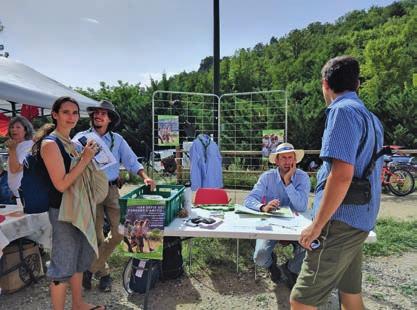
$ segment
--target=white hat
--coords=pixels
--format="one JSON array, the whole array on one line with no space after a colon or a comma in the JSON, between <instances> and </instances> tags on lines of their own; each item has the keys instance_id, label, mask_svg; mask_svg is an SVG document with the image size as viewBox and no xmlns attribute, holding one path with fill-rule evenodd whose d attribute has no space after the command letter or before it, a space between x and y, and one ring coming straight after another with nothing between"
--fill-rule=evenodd
<instances>
[{"instance_id":1,"label":"white hat","mask_svg":"<svg viewBox=\"0 0 417 310\"><path fill-rule=\"evenodd\" d=\"M273 164L275 163L276 156L279 154L288 153L294 152L295 154L296 159L296 163L298 163L303 159L304 155L304 150L298 150L294 149L293 145L289 143L281 143L281 144L277 146L276 150L271 152L269 156L269 162Z\"/></svg>"}]
</instances>

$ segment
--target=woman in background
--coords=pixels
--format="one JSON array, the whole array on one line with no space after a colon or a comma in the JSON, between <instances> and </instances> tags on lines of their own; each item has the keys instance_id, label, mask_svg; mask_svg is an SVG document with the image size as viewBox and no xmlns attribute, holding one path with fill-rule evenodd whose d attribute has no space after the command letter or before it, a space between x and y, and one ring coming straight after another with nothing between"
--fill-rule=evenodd
<instances>
[{"instance_id":1,"label":"woman in background","mask_svg":"<svg viewBox=\"0 0 417 310\"><path fill-rule=\"evenodd\" d=\"M98 145L93 141L88 141L81 154L79 155L70 139L70 132L76 125L79 119L79 105L75 100L69 97L60 97L54 103L52 109L52 117L54 125L49 124L43 127L39 138L33 148L33 154L40 154L44 162L50 178L50 195L49 218L52 225L52 243L51 262L46 274L52 282L50 288L52 305L54 310L64 310L68 281L71 287L72 297L72 309L88 310L93 309L105 310L105 306L95 306L87 303L83 300L81 287L83 272L89 268L95 256L94 250L83 233L70 223L58 220L62 198L62 193L68 189L84 171L91 161L98 149ZM77 164L71 168L71 158L80 157ZM58 138L66 151L61 151L58 145Z\"/></svg>"},{"instance_id":2,"label":"woman in background","mask_svg":"<svg viewBox=\"0 0 417 310\"><path fill-rule=\"evenodd\" d=\"M23 116L17 116L10 121L8 128L8 136L10 139L5 142L8 149L9 156L8 159L8 184L15 197L18 198L19 194L18 190L20 186L23 175L23 162L26 156L32 148L33 144L32 137L33 139L33 128L31 123Z\"/></svg>"}]
</instances>

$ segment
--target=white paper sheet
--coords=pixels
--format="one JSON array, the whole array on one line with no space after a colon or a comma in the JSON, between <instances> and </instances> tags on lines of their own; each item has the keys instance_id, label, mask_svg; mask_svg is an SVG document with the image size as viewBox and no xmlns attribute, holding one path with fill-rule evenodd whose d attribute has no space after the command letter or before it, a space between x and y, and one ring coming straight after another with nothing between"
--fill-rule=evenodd
<instances>
[{"instance_id":1,"label":"white paper sheet","mask_svg":"<svg viewBox=\"0 0 417 310\"><path fill-rule=\"evenodd\" d=\"M101 138L96 133L92 132L87 132L89 133L78 134L74 137L72 141L77 144L80 145L79 139L83 136L87 138L87 141L93 140L98 144L100 148L100 153L96 154L93 161L97 169L103 170L112 165L117 163L116 159L112 153L111 152L109 148Z\"/></svg>"}]
</instances>

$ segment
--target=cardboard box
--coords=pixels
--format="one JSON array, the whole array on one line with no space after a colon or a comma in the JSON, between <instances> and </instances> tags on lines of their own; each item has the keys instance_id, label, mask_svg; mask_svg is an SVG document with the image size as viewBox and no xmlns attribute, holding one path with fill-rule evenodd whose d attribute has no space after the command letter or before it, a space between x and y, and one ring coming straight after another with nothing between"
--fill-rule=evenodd
<instances>
[{"instance_id":1,"label":"cardboard box","mask_svg":"<svg viewBox=\"0 0 417 310\"><path fill-rule=\"evenodd\" d=\"M3 255L0 261L0 288L2 294L13 293L31 283L32 281L29 273L22 263L19 252L19 246L17 240L3 249ZM22 247L24 260L32 271L36 279L44 275L44 271L38 245L29 241L23 241Z\"/></svg>"}]
</instances>

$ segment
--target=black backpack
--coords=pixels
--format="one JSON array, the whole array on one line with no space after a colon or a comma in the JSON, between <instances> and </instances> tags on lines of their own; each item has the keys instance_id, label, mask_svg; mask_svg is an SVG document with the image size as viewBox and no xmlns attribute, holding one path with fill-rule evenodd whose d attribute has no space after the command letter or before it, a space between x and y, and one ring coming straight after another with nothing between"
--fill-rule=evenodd
<instances>
[{"instance_id":1,"label":"black backpack","mask_svg":"<svg viewBox=\"0 0 417 310\"><path fill-rule=\"evenodd\" d=\"M39 154L34 155L30 152L26 157L23 164L23 176L19 190L20 195L24 208L24 212L28 214L39 213L45 212L49 210L49 198L52 188L52 184L47 170L43 160ZM50 134L43 139L52 140L56 142L62 154L65 154L64 146L60 140L60 139Z\"/></svg>"},{"instance_id":2,"label":"black backpack","mask_svg":"<svg viewBox=\"0 0 417 310\"><path fill-rule=\"evenodd\" d=\"M146 293L148 281L149 281L149 290L154 288L159 279L165 280L178 278L184 273L183 264L181 239L178 237L164 237L163 252L163 258L162 262L158 260L151 260L145 261L145 265L142 267L138 266L142 260L133 258L127 264L123 273L123 278L128 280L123 282L124 287L127 292L130 293L136 292L141 294Z\"/></svg>"},{"instance_id":3,"label":"black backpack","mask_svg":"<svg viewBox=\"0 0 417 310\"><path fill-rule=\"evenodd\" d=\"M147 292L147 284L150 280L149 290L155 287L156 284L160 277L161 264L160 261L154 260L150 260L146 261L144 267L139 266L141 260L139 259L132 258L132 268L130 274L130 279L128 283L128 288L125 290L130 293L134 292L142 294ZM142 270L140 276L136 272Z\"/></svg>"},{"instance_id":4,"label":"black backpack","mask_svg":"<svg viewBox=\"0 0 417 310\"><path fill-rule=\"evenodd\" d=\"M175 279L179 277L184 273L182 251L182 242L181 238L177 237L164 237L163 246L163 255L162 266L161 279L165 280L168 279Z\"/></svg>"}]
</instances>

